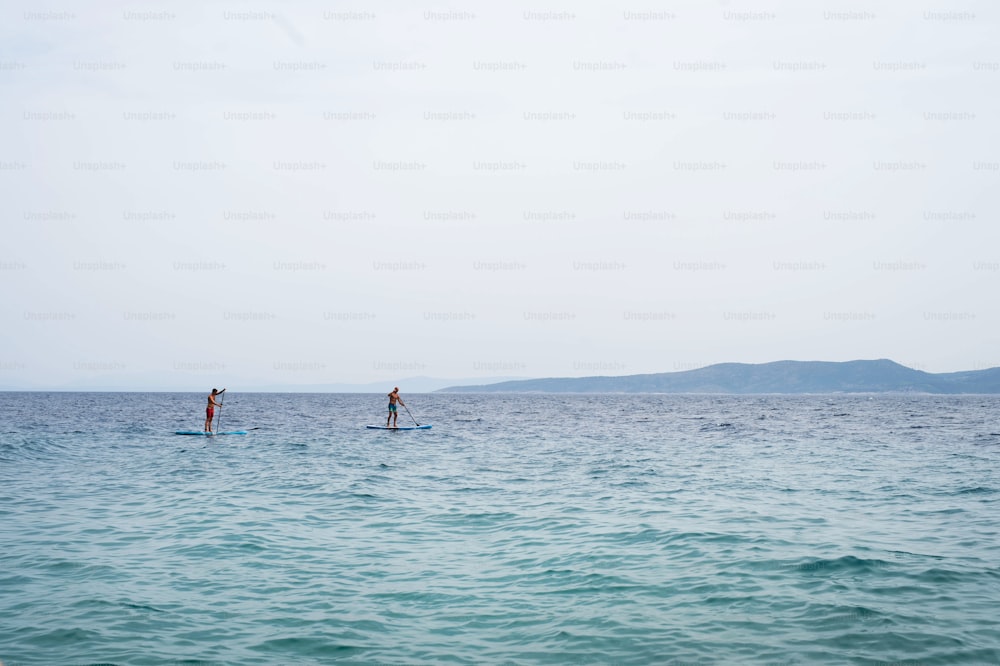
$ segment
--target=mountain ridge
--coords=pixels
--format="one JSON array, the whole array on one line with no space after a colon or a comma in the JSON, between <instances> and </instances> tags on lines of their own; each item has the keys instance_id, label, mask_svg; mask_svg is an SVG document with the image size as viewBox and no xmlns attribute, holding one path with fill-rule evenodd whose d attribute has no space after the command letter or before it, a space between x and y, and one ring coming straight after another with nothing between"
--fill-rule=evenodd
<instances>
[{"instance_id":1,"label":"mountain ridge","mask_svg":"<svg viewBox=\"0 0 1000 666\"><path fill-rule=\"evenodd\" d=\"M545 378L509 381L488 384L444 387L437 392L487 393L500 392L573 393L672 393L737 394L774 393L778 394L903 392L941 394L1000 393L1000 367L945 373L932 373L907 367L888 359L843 361L806 361L784 360L759 364L737 363L720 363L697 369L665 373L567 378Z\"/></svg>"}]
</instances>

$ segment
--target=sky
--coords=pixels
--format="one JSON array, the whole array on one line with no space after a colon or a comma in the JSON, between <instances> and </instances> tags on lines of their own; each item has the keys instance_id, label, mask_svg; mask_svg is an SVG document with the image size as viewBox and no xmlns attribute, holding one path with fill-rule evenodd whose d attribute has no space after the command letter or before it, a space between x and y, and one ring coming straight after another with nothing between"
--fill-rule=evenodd
<instances>
[{"instance_id":1,"label":"sky","mask_svg":"<svg viewBox=\"0 0 1000 666\"><path fill-rule=\"evenodd\" d=\"M850 1L398 2L45 2L9 0L0 14L0 389L203 390L217 385L246 390L393 383L420 376L468 382L513 377L617 375L688 370L719 362L885 358L931 373L999 367L1000 213L1000 6L993 2Z\"/></svg>"}]
</instances>

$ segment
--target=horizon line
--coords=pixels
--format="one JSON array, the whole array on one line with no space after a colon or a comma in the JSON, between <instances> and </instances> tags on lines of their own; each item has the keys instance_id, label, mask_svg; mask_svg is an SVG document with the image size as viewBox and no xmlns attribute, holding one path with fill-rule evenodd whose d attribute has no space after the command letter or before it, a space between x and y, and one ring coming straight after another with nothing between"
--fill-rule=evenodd
<instances>
[{"instance_id":1,"label":"horizon line","mask_svg":"<svg viewBox=\"0 0 1000 666\"><path fill-rule=\"evenodd\" d=\"M653 372L641 372L617 375L600 375L521 377L502 378L498 377L483 378L487 383L476 383L477 378L451 378L418 376L385 381L387 385L408 381L441 383L458 382L427 390L405 391L411 393L428 393L442 392L451 388L464 388L487 387L506 383L557 380L606 379L678 374L727 365L758 367L783 363L840 365L854 363L868 363L887 362L906 369L930 375L942 375L969 372L981 372L1000 368L1000 365L954 371L932 372L903 364L888 358L835 361L785 359L755 363L735 361L724 361L681 370ZM380 380L365 382L332 382L312 384L295 384L290 382L263 389L258 382L245 389L233 391L243 393L353 394L362 395L377 395L382 391L358 390L324 389L324 385L340 385L361 387L370 386ZM18 387L12 386L0 387L0 392L9 393L19 392L118 393L202 393L203 390L173 388L73 387L64 385L56 387ZM731 393L721 392L720 396Z\"/></svg>"}]
</instances>

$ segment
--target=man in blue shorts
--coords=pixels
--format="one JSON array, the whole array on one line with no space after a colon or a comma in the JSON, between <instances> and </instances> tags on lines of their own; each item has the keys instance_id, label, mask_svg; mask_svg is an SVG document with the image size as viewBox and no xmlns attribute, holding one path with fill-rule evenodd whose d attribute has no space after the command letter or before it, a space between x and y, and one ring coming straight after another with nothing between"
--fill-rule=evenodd
<instances>
[{"instance_id":1,"label":"man in blue shorts","mask_svg":"<svg viewBox=\"0 0 1000 666\"><path fill-rule=\"evenodd\" d=\"M388 394L389 402L388 408L389 412L387 419L386 427L389 427L390 420L392 420L392 427L398 427L396 423L398 416L397 403L405 407L405 405L398 394L398 387L394 387L393 391Z\"/></svg>"}]
</instances>

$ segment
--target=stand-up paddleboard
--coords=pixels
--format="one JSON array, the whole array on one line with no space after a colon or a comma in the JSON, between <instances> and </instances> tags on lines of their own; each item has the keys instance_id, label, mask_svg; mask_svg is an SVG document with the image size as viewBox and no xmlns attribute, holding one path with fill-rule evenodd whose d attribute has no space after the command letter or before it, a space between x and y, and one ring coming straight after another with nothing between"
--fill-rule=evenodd
<instances>
[{"instance_id":1,"label":"stand-up paddleboard","mask_svg":"<svg viewBox=\"0 0 1000 666\"><path fill-rule=\"evenodd\" d=\"M227 435L246 435L248 431L230 431L215 433L217 432L191 431L176 431L175 434L180 435L206 436Z\"/></svg>"},{"instance_id":2,"label":"stand-up paddleboard","mask_svg":"<svg viewBox=\"0 0 1000 666\"><path fill-rule=\"evenodd\" d=\"M396 427L376 425L366 425L366 429L385 430L419 430L430 429L432 426L428 424L427 425L411 426L402 426Z\"/></svg>"}]
</instances>

